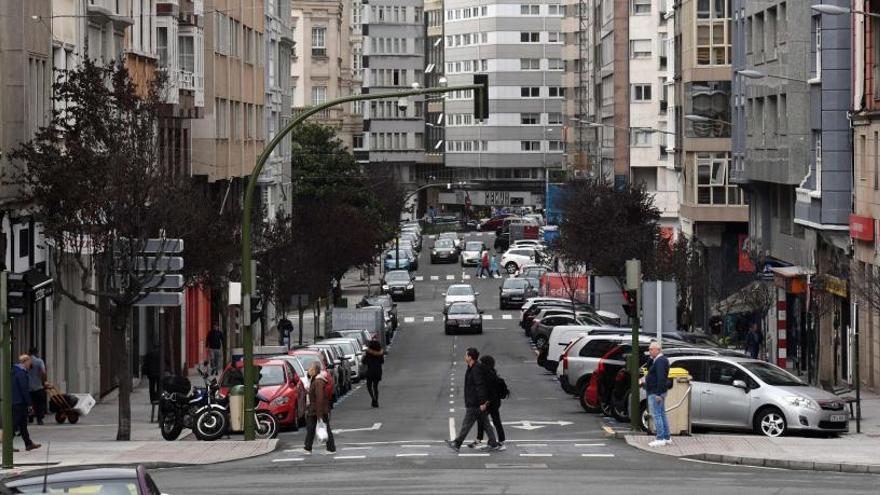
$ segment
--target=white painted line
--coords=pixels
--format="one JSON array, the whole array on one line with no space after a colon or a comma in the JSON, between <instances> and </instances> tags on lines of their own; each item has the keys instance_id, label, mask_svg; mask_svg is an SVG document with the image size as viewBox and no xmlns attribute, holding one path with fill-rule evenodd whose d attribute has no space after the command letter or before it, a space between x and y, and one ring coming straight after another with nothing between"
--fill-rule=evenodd
<instances>
[{"instance_id":1,"label":"white painted line","mask_svg":"<svg viewBox=\"0 0 880 495\"><path fill-rule=\"evenodd\" d=\"M507 314L503 314L502 317L503 320L511 320L513 317L513 315Z\"/></svg>"},{"instance_id":2,"label":"white painted line","mask_svg":"<svg viewBox=\"0 0 880 495\"><path fill-rule=\"evenodd\" d=\"M449 404L454 405L454 400L450 400L449 403Z\"/></svg>"},{"instance_id":3,"label":"white painted line","mask_svg":"<svg viewBox=\"0 0 880 495\"><path fill-rule=\"evenodd\" d=\"M547 469L547 464L540 463L526 464L504 463L489 463L485 464L485 469L514 469L518 470L523 469Z\"/></svg>"},{"instance_id":4,"label":"white painted line","mask_svg":"<svg viewBox=\"0 0 880 495\"><path fill-rule=\"evenodd\" d=\"M456 436L455 420L452 416L448 418L449 426L449 438L450 440L454 440Z\"/></svg>"},{"instance_id":5,"label":"white painted line","mask_svg":"<svg viewBox=\"0 0 880 495\"><path fill-rule=\"evenodd\" d=\"M346 451L349 450L368 450L373 448L369 446L359 446L357 447L344 447L341 449Z\"/></svg>"},{"instance_id":6,"label":"white painted line","mask_svg":"<svg viewBox=\"0 0 880 495\"><path fill-rule=\"evenodd\" d=\"M424 280L424 276L416 276L415 279L415 281L422 281Z\"/></svg>"},{"instance_id":7,"label":"white painted line","mask_svg":"<svg viewBox=\"0 0 880 495\"><path fill-rule=\"evenodd\" d=\"M446 280L454 280L454 275L446 275Z\"/></svg>"},{"instance_id":8,"label":"white painted line","mask_svg":"<svg viewBox=\"0 0 880 495\"><path fill-rule=\"evenodd\" d=\"M505 443L515 443L519 444L524 443L535 443L539 442L548 443L559 443L582 442L588 442L594 439L586 438L579 438L575 439L543 439L521 440L506 440Z\"/></svg>"},{"instance_id":9,"label":"white painted line","mask_svg":"<svg viewBox=\"0 0 880 495\"><path fill-rule=\"evenodd\" d=\"M370 445L374 446L391 445L397 445L417 443L418 444L441 443L444 441L442 440L433 439L429 440L423 439L421 440L406 440L386 441L364 442L352 442L351 445Z\"/></svg>"},{"instance_id":10,"label":"white painted line","mask_svg":"<svg viewBox=\"0 0 880 495\"><path fill-rule=\"evenodd\" d=\"M450 408L449 411L450 413L454 413L455 411L455 409L454 408Z\"/></svg>"},{"instance_id":11,"label":"white painted line","mask_svg":"<svg viewBox=\"0 0 880 495\"><path fill-rule=\"evenodd\" d=\"M405 317L404 320L405 323L413 323L415 322L415 318L413 317Z\"/></svg>"},{"instance_id":12,"label":"white painted line","mask_svg":"<svg viewBox=\"0 0 880 495\"><path fill-rule=\"evenodd\" d=\"M430 280L432 281L436 281L439 280L439 276L430 276Z\"/></svg>"},{"instance_id":13,"label":"white painted line","mask_svg":"<svg viewBox=\"0 0 880 495\"><path fill-rule=\"evenodd\" d=\"M589 443L587 444L575 444L575 447L603 447L607 445L604 443Z\"/></svg>"},{"instance_id":14,"label":"white painted line","mask_svg":"<svg viewBox=\"0 0 880 495\"><path fill-rule=\"evenodd\" d=\"M582 452L581 457L615 457L615 454L591 454L583 453Z\"/></svg>"},{"instance_id":15,"label":"white painted line","mask_svg":"<svg viewBox=\"0 0 880 495\"><path fill-rule=\"evenodd\" d=\"M426 316L423 321L426 322L432 322L434 321L434 317L432 316Z\"/></svg>"},{"instance_id":16,"label":"white painted line","mask_svg":"<svg viewBox=\"0 0 880 495\"><path fill-rule=\"evenodd\" d=\"M294 462L302 461L305 459L303 458L279 458L281 459L276 459L272 460L273 463Z\"/></svg>"},{"instance_id":17,"label":"white painted line","mask_svg":"<svg viewBox=\"0 0 880 495\"><path fill-rule=\"evenodd\" d=\"M466 275L462 275L462 280L470 280L472 276L464 274Z\"/></svg>"},{"instance_id":18,"label":"white painted line","mask_svg":"<svg viewBox=\"0 0 880 495\"><path fill-rule=\"evenodd\" d=\"M449 395L450 398L454 398L454 395L452 394Z\"/></svg>"},{"instance_id":19,"label":"white painted line","mask_svg":"<svg viewBox=\"0 0 880 495\"><path fill-rule=\"evenodd\" d=\"M526 443L518 445L521 447L545 447L549 444L545 443L540 443L524 444Z\"/></svg>"},{"instance_id":20,"label":"white painted line","mask_svg":"<svg viewBox=\"0 0 880 495\"><path fill-rule=\"evenodd\" d=\"M401 454L396 454L396 457L424 457L430 455L427 453L399 453Z\"/></svg>"},{"instance_id":21,"label":"white painted line","mask_svg":"<svg viewBox=\"0 0 880 495\"><path fill-rule=\"evenodd\" d=\"M491 455L488 453L459 453L458 456L461 457L487 457Z\"/></svg>"},{"instance_id":22,"label":"white painted line","mask_svg":"<svg viewBox=\"0 0 880 495\"><path fill-rule=\"evenodd\" d=\"M339 460L363 459L367 457L363 455L353 455L351 456L336 456L334 459Z\"/></svg>"},{"instance_id":23,"label":"white painted line","mask_svg":"<svg viewBox=\"0 0 880 495\"><path fill-rule=\"evenodd\" d=\"M524 457L551 457L554 455L551 453L520 453L519 456Z\"/></svg>"},{"instance_id":24,"label":"white painted line","mask_svg":"<svg viewBox=\"0 0 880 495\"><path fill-rule=\"evenodd\" d=\"M422 444L409 444L407 445L402 445L401 448L430 448L431 446L432 445Z\"/></svg>"},{"instance_id":25,"label":"white painted line","mask_svg":"<svg viewBox=\"0 0 880 495\"><path fill-rule=\"evenodd\" d=\"M485 320L493 320L493 315L484 315L483 318Z\"/></svg>"}]
</instances>

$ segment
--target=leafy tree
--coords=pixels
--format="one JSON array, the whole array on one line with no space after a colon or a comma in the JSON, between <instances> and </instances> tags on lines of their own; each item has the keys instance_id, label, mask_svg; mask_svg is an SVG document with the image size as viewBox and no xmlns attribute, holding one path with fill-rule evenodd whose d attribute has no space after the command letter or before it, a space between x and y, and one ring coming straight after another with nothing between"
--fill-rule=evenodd
<instances>
[{"instance_id":1,"label":"leafy tree","mask_svg":"<svg viewBox=\"0 0 880 495\"><path fill-rule=\"evenodd\" d=\"M119 351L114 355L115 361L104 365L114 366L119 388L118 440L130 440L130 395L132 384L132 353L131 314L133 306L153 289L149 281L165 276L160 263L165 253L155 254L156 261L142 266L139 259L148 238L177 237L176 232L188 224L189 204L179 184L158 168L157 146L158 82L145 89L141 98L123 64L102 68L87 58L81 66L64 74L54 85L55 111L49 124L13 153L16 170L11 180L21 187L23 197L44 229L49 254L56 273L67 273L73 277L55 277L56 289L68 299L109 319Z\"/></svg>"}]
</instances>

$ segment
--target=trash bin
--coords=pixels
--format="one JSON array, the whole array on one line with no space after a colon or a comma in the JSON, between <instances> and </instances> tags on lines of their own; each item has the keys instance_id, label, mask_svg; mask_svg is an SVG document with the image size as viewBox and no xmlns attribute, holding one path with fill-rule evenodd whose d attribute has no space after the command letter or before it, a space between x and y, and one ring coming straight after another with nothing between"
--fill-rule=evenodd
<instances>
[{"instance_id":1,"label":"trash bin","mask_svg":"<svg viewBox=\"0 0 880 495\"><path fill-rule=\"evenodd\" d=\"M691 378L687 370L680 368L671 368L669 372L669 379L672 383L672 387L668 391L665 403L670 434L673 435L690 435L691 430L690 411Z\"/></svg>"},{"instance_id":2,"label":"trash bin","mask_svg":"<svg viewBox=\"0 0 880 495\"><path fill-rule=\"evenodd\" d=\"M242 432L244 429L244 424L243 420L244 416L244 385L236 385L230 388L228 397L229 401L229 420L230 430L234 432Z\"/></svg>"}]
</instances>

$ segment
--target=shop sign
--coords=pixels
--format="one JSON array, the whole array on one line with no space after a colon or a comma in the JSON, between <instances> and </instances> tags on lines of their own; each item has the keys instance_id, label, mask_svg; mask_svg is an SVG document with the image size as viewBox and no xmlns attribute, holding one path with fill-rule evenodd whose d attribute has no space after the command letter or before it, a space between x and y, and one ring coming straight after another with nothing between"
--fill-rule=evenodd
<instances>
[{"instance_id":1,"label":"shop sign","mask_svg":"<svg viewBox=\"0 0 880 495\"><path fill-rule=\"evenodd\" d=\"M506 191L486 191L484 197L484 205L497 205L499 206L510 205L510 192Z\"/></svg>"},{"instance_id":2,"label":"shop sign","mask_svg":"<svg viewBox=\"0 0 880 495\"><path fill-rule=\"evenodd\" d=\"M848 297L848 285L846 280L832 275L824 275L824 288L825 292L829 293L842 298Z\"/></svg>"},{"instance_id":3,"label":"shop sign","mask_svg":"<svg viewBox=\"0 0 880 495\"><path fill-rule=\"evenodd\" d=\"M851 214L849 218L850 234L853 239L872 242L874 239L874 219L870 217L867 217Z\"/></svg>"}]
</instances>

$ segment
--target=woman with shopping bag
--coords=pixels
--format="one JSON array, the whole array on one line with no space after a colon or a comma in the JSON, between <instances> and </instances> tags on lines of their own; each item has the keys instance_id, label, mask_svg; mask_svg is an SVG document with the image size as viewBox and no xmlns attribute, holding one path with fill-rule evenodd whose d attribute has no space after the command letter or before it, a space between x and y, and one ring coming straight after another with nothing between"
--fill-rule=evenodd
<instances>
[{"instance_id":1,"label":"woman with shopping bag","mask_svg":"<svg viewBox=\"0 0 880 495\"><path fill-rule=\"evenodd\" d=\"M331 397L326 392L326 379L321 372L319 363L314 362L307 372L310 379L310 384L307 396L307 409L306 413L307 427L307 433L305 438L304 453L310 455L316 435L322 443L326 441L326 449L328 453L334 453L336 449L329 421L330 401Z\"/></svg>"}]
</instances>

